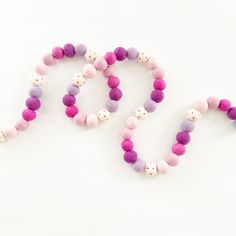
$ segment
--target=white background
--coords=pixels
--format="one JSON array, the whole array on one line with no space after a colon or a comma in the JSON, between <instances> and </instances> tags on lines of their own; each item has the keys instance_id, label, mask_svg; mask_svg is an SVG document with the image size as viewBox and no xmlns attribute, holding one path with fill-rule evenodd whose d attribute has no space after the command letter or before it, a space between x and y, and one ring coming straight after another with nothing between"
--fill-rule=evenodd
<instances>
[{"instance_id":1,"label":"white background","mask_svg":"<svg viewBox=\"0 0 236 236\"><path fill-rule=\"evenodd\" d=\"M33 122L29 130L0 146L0 236L29 236L126 235L215 235L235 235L236 193L236 164L235 147L236 129L223 113L209 111L198 124L196 130L192 135L192 142L188 145L186 154L177 168L172 168L168 174L151 179L136 173L122 160L122 153L120 149L121 133L125 120L137 106L143 104L151 90L152 79L143 67L135 63L128 62L117 64L117 74L121 79L121 87L124 93L119 110L110 121L96 129L88 130L77 127L64 116L64 107L60 101L73 73L81 70L86 60L78 59L65 60L50 68L44 87L43 105L37 120ZM1 112L0 121L3 127L14 122L19 116L23 108L29 85L29 79L40 58L54 46L69 42L76 43L82 42L102 55L118 46L128 47L133 46L151 53L158 61L165 71L167 84L166 99L140 126L134 138L137 152L144 160L158 160L166 156L187 110L195 100L212 95L231 99L236 104L235 82L236 78L235 62L236 54L236 6L234 0L195 0L95 1L83 0L51 1L47 0L35 1L30 0L12 1L1 1L0 8L1 49L0 102ZM85 112L95 112L105 104L108 91L103 77L99 76L82 89L79 99L79 107Z\"/></svg>"}]
</instances>

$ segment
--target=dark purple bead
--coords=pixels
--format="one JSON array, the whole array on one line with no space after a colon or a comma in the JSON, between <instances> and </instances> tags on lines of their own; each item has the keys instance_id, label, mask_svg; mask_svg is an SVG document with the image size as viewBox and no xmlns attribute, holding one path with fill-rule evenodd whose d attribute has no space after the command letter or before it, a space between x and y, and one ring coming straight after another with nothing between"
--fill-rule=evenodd
<instances>
[{"instance_id":1,"label":"dark purple bead","mask_svg":"<svg viewBox=\"0 0 236 236\"><path fill-rule=\"evenodd\" d=\"M110 90L109 95L110 99L117 101L119 101L121 99L122 95L122 91L118 88L114 88Z\"/></svg>"},{"instance_id":2,"label":"dark purple bead","mask_svg":"<svg viewBox=\"0 0 236 236\"><path fill-rule=\"evenodd\" d=\"M26 101L26 105L28 109L33 110L37 110L41 107L41 103L39 99L35 97L29 97Z\"/></svg>"},{"instance_id":3,"label":"dark purple bead","mask_svg":"<svg viewBox=\"0 0 236 236\"><path fill-rule=\"evenodd\" d=\"M151 94L151 99L157 103L160 103L164 98L164 92L160 90L153 90Z\"/></svg>"},{"instance_id":4,"label":"dark purple bead","mask_svg":"<svg viewBox=\"0 0 236 236\"><path fill-rule=\"evenodd\" d=\"M74 96L67 94L66 94L63 98L62 100L65 106L73 106L75 104L76 100L75 96Z\"/></svg>"},{"instance_id":5,"label":"dark purple bead","mask_svg":"<svg viewBox=\"0 0 236 236\"><path fill-rule=\"evenodd\" d=\"M190 141L190 136L188 132L181 131L183 132L179 132L176 136L176 139L178 143L185 145L189 143Z\"/></svg>"},{"instance_id":6,"label":"dark purple bead","mask_svg":"<svg viewBox=\"0 0 236 236\"><path fill-rule=\"evenodd\" d=\"M232 107L228 110L227 115L228 117L233 120L236 120L236 107Z\"/></svg>"},{"instance_id":7,"label":"dark purple bead","mask_svg":"<svg viewBox=\"0 0 236 236\"><path fill-rule=\"evenodd\" d=\"M125 48L121 47L117 47L114 51L114 52L116 55L116 57L118 61L122 61L126 59L127 55L127 52Z\"/></svg>"},{"instance_id":8,"label":"dark purple bead","mask_svg":"<svg viewBox=\"0 0 236 236\"><path fill-rule=\"evenodd\" d=\"M65 56L69 57L73 57L75 54L75 49L73 45L69 43L68 43L64 45L63 50Z\"/></svg>"},{"instance_id":9,"label":"dark purple bead","mask_svg":"<svg viewBox=\"0 0 236 236\"><path fill-rule=\"evenodd\" d=\"M137 159L137 153L134 151L127 151L129 152L125 152L124 156L124 160L128 163L135 163Z\"/></svg>"}]
</instances>

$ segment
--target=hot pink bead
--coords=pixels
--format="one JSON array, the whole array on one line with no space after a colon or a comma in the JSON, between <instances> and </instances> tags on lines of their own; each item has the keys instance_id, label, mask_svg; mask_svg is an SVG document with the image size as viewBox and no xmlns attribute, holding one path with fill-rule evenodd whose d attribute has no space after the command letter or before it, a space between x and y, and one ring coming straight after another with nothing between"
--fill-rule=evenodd
<instances>
[{"instance_id":1,"label":"hot pink bead","mask_svg":"<svg viewBox=\"0 0 236 236\"><path fill-rule=\"evenodd\" d=\"M52 54L55 59L62 59L64 57L64 53L62 48L60 47L56 47L52 49Z\"/></svg>"},{"instance_id":2,"label":"hot pink bead","mask_svg":"<svg viewBox=\"0 0 236 236\"><path fill-rule=\"evenodd\" d=\"M74 123L77 125L82 126L80 125L85 125L86 121L86 116L80 113L76 115L75 115L73 119Z\"/></svg>"},{"instance_id":3,"label":"hot pink bead","mask_svg":"<svg viewBox=\"0 0 236 236\"><path fill-rule=\"evenodd\" d=\"M94 114L90 114L89 116L88 114L86 121L86 125L91 128L93 127L97 127L99 123L98 117Z\"/></svg>"},{"instance_id":4,"label":"hot pink bead","mask_svg":"<svg viewBox=\"0 0 236 236\"><path fill-rule=\"evenodd\" d=\"M152 71L152 75L154 79L163 79L164 75L163 71L158 67L156 68Z\"/></svg>"},{"instance_id":5,"label":"hot pink bead","mask_svg":"<svg viewBox=\"0 0 236 236\"><path fill-rule=\"evenodd\" d=\"M41 64L37 66L36 65L35 72L40 75L45 75L47 71L47 66L46 68L45 64Z\"/></svg>"},{"instance_id":6,"label":"hot pink bead","mask_svg":"<svg viewBox=\"0 0 236 236\"><path fill-rule=\"evenodd\" d=\"M218 98L211 96L207 99L209 109L214 109L218 108L220 101Z\"/></svg>"},{"instance_id":7,"label":"hot pink bead","mask_svg":"<svg viewBox=\"0 0 236 236\"><path fill-rule=\"evenodd\" d=\"M122 138L127 139L131 139L133 136L133 130L132 130L128 128L124 128L122 132Z\"/></svg>"},{"instance_id":8,"label":"hot pink bead","mask_svg":"<svg viewBox=\"0 0 236 236\"><path fill-rule=\"evenodd\" d=\"M118 77L114 76L109 76L107 82L108 86L111 88L115 88L119 86L120 85L120 81Z\"/></svg>"},{"instance_id":9,"label":"hot pink bead","mask_svg":"<svg viewBox=\"0 0 236 236\"><path fill-rule=\"evenodd\" d=\"M169 167L168 163L164 160L159 160L157 163L157 168L159 173L164 174L166 174L168 171Z\"/></svg>"},{"instance_id":10,"label":"hot pink bead","mask_svg":"<svg viewBox=\"0 0 236 236\"><path fill-rule=\"evenodd\" d=\"M155 69L157 67L157 63L155 59L151 57L152 58L149 58L146 64L148 69L151 70Z\"/></svg>"},{"instance_id":11,"label":"hot pink bead","mask_svg":"<svg viewBox=\"0 0 236 236\"><path fill-rule=\"evenodd\" d=\"M136 117L132 116L130 118L129 116L126 122L126 126L130 129L133 130L137 128L138 124L138 119Z\"/></svg>"},{"instance_id":12,"label":"hot pink bead","mask_svg":"<svg viewBox=\"0 0 236 236\"><path fill-rule=\"evenodd\" d=\"M107 52L104 57L107 62L108 65L113 65L116 61L116 56L114 52Z\"/></svg>"},{"instance_id":13,"label":"hot pink bead","mask_svg":"<svg viewBox=\"0 0 236 236\"><path fill-rule=\"evenodd\" d=\"M22 115L23 119L27 121L31 121L35 119L36 117L36 112L32 110L28 109L25 109L22 113Z\"/></svg>"},{"instance_id":14,"label":"hot pink bead","mask_svg":"<svg viewBox=\"0 0 236 236\"><path fill-rule=\"evenodd\" d=\"M228 111L231 107L231 102L230 101L226 99L222 99L222 101L221 99L218 107L219 109L220 110L224 112Z\"/></svg>"},{"instance_id":15,"label":"hot pink bead","mask_svg":"<svg viewBox=\"0 0 236 236\"><path fill-rule=\"evenodd\" d=\"M87 77L88 78L92 78L96 76L96 71L95 67L91 64L88 64L84 66L83 71L83 75Z\"/></svg>"},{"instance_id":16,"label":"hot pink bead","mask_svg":"<svg viewBox=\"0 0 236 236\"><path fill-rule=\"evenodd\" d=\"M106 70L107 66L108 66L107 63L107 61L103 58L105 57L100 57L95 60L94 65L98 71L102 71Z\"/></svg>"},{"instance_id":17,"label":"hot pink bead","mask_svg":"<svg viewBox=\"0 0 236 236\"><path fill-rule=\"evenodd\" d=\"M17 133L17 129L13 126L14 127L10 127L3 130L3 133L6 138L11 138L16 136L18 132Z\"/></svg>"},{"instance_id":18,"label":"hot pink bead","mask_svg":"<svg viewBox=\"0 0 236 236\"><path fill-rule=\"evenodd\" d=\"M124 151L129 151L133 150L134 145L132 141L130 139L126 139L122 141L121 146Z\"/></svg>"},{"instance_id":19,"label":"hot pink bead","mask_svg":"<svg viewBox=\"0 0 236 236\"><path fill-rule=\"evenodd\" d=\"M18 131L22 131L26 130L29 126L29 122L23 119L22 119L18 121L15 126Z\"/></svg>"},{"instance_id":20,"label":"hot pink bead","mask_svg":"<svg viewBox=\"0 0 236 236\"><path fill-rule=\"evenodd\" d=\"M156 79L155 81L154 79L153 86L156 90L164 90L166 88L166 84L165 80L161 79Z\"/></svg>"},{"instance_id":21,"label":"hot pink bead","mask_svg":"<svg viewBox=\"0 0 236 236\"><path fill-rule=\"evenodd\" d=\"M165 159L169 166L175 166L179 164L180 159L177 155L173 154L171 154Z\"/></svg>"},{"instance_id":22,"label":"hot pink bead","mask_svg":"<svg viewBox=\"0 0 236 236\"><path fill-rule=\"evenodd\" d=\"M70 106L66 107L65 113L68 117L73 118L78 112L78 108L75 106Z\"/></svg>"},{"instance_id":23,"label":"hot pink bead","mask_svg":"<svg viewBox=\"0 0 236 236\"><path fill-rule=\"evenodd\" d=\"M46 54L43 58L43 61L45 65L51 65L55 63L55 59L52 54L48 53L50 54Z\"/></svg>"},{"instance_id":24,"label":"hot pink bead","mask_svg":"<svg viewBox=\"0 0 236 236\"><path fill-rule=\"evenodd\" d=\"M184 154L186 150L184 145L179 143L175 143L172 147L172 152L175 154L179 156Z\"/></svg>"},{"instance_id":25,"label":"hot pink bead","mask_svg":"<svg viewBox=\"0 0 236 236\"><path fill-rule=\"evenodd\" d=\"M195 102L193 106L193 108L199 111L200 112L206 112L208 109L208 102L205 100L199 100Z\"/></svg>"}]
</instances>

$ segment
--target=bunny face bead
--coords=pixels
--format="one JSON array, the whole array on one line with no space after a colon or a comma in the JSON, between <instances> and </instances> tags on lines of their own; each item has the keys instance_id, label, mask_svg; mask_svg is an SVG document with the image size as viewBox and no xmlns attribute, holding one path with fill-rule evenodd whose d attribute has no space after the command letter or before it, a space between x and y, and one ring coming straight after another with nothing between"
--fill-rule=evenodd
<instances>
[{"instance_id":1,"label":"bunny face bead","mask_svg":"<svg viewBox=\"0 0 236 236\"><path fill-rule=\"evenodd\" d=\"M0 131L0 143L3 143L6 139L6 138L3 133L4 132Z\"/></svg>"},{"instance_id":2,"label":"bunny face bead","mask_svg":"<svg viewBox=\"0 0 236 236\"><path fill-rule=\"evenodd\" d=\"M196 121L200 119L201 117L201 113L197 110L192 108L192 109L189 110L186 115L186 118L191 121Z\"/></svg>"},{"instance_id":3,"label":"bunny face bead","mask_svg":"<svg viewBox=\"0 0 236 236\"><path fill-rule=\"evenodd\" d=\"M149 57L150 56L146 53L141 51L138 53L138 62L142 64L144 64L148 61Z\"/></svg>"},{"instance_id":4,"label":"bunny face bead","mask_svg":"<svg viewBox=\"0 0 236 236\"><path fill-rule=\"evenodd\" d=\"M72 76L73 84L79 87L83 86L86 82L86 78L84 77L82 73L76 73Z\"/></svg>"},{"instance_id":5,"label":"bunny face bead","mask_svg":"<svg viewBox=\"0 0 236 236\"><path fill-rule=\"evenodd\" d=\"M141 106L137 108L134 113L134 116L139 119L145 119L147 116L147 112L144 107Z\"/></svg>"},{"instance_id":6,"label":"bunny face bead","mask_svg":"<svg viewBox=\"0 0 236 236\"><path fill-rule=\"evenodd\" d=\"M93 63L95 62L93 61L95 61L97 57L97 53L91 50L87 50L86 54L85 52L85 57L88 62Z\"/></svg>"},{"instance_id":7,"label":"bunny face bead","mask_svg":"<svg viewBox=\"0 0 236 236\"><path fill-rule=\"evenodd\" d=\"M150 161L146 163L145 170L145 174L148 176L155 176L157 173L157 167L155 162L151 161Z\"/></svg>"},{"instance_id":8,"label":"bunny face bead","mask_svg":"<svg viewBox=\"0 0 236 236\"><path fill-rule=\"evenodd\" d=\"M105 109L100 110L98 113L98 118L100 122L104 122L110 119L111 115L109 111L108 110L104 108Z\"/></svg>"},{"instance_id":9,"label":"bunny face bead","mask_svg":"<svg viewBox=\"0 0 236 236\"><path fill-rule=\"evenodd\" d=\"M39 75L34 75L32 78L32 85L35 86L41 86L43 83L43 77Z\"/></svg>"}]
</instances>

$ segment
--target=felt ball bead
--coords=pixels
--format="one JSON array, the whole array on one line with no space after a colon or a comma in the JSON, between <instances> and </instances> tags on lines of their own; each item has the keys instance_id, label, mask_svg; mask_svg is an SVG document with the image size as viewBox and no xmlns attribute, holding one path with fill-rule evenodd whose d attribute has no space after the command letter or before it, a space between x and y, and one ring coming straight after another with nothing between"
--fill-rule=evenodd
<instances>
[{"instance_id":1,"label":"felt ball bead","mask_svg":"<svg viewBox=\"0 0 236 236\"><path fill-rule=\"evenodd\" d=\"M110 112L106 109L104 109L106 108L102 109L98 112L98 116L97 116L99 121L102 122L108 121L111 117L111 116Z\"/></svg>"},{"instance_id":2,"label":"felt ball bead","mask_svg":"<svg viewBox=\"0 0 236 236\"><path fill-rule=\"evenodd\" d=\"M119 101L121 99L122 95L122 91L118 88L114 88L110 90L109 95L110 99L117 101Z\"/></svg>"},{"instance_id":3,"label":"felt ball bead","mask_svg":"<svg viewBox=\"0 0 236 236\"><path fill-rule=\"evenodd\" d=\"M230 119L235 120L236 120L236 107L232 107L227 111L227 115Z\"/></svg>"},{"instance_id":4,"label":"felt ball bead","mask_svg":"<svg viewBox=\"0 0 236 236\"><path fill-rule=\"evenodd\" d=\"M211 96L207 99L209 109L214 109L218 108L220 101L218 98Z\"/></svg>"},{"instance_id":5,"label":"felt ball bead","mask_svg":"<svg viewBox=\"0 0 236 236\"><path fill-rule=\"evenodd\" d=\"M122 141L121 146L124 151L129 151L133 150L134 145L132 141L130 139L126 139Z\"/></svg>"},{"instance_id":6,"label":"felt ball bead","mask_svg":"<svg viewBox=\"0 0 236 236\"><path fill-rule=\"evenodd\" d=\"M106 104L106 107L108 111L112 113L117 111L119 107L119 105L118 101L113 100L109 99Z\"/></svg>"},{"instance_id":7,"label":"felt ball bead","mask_svg":"<svg viewBox=\"0 0 236 236\"><path fill-rule=\"evenodd\" d=\"M73 106L70 106L66 107L65 113L69 118L73 118L78 112L78 108L77 107L72 105Z\"/></svg>"},{"instance_id":8,"label":"felt ball bead","mask_svg":"<svg viewBox=\"0 0 236 236\"><path fill-rule=\"evenodd\" d=\"M68 86L67 89L68 94L74 96L78 95L80 91L80 88L77 86L73 84L72 84Z\"/></svg>"},{"instance_id":9,"label":"felt ball bead","mask_svg":"<svg viewBox=\"0 0 236 236\"><path fill-rule=\"evenodd\" d=\"M157 106L156 102L154 102L154 101L150 99L148 100L144 103L144 107L146 111L150 112L154 112L155 111Z\"/></svg>"},{"instance_id":10,"label":"felt ball bead","mask_svg":"<svg viewBox=\"0 0 236 236\"><path fill-rule=\"evenodd\" d=\"M152 77L155 79L163 79L164 75L163 71L158 67L156 68L152 71Z\"/></svg>"},{"instance_id":11,"label":"felt ball bead","mask_svg":"<svg viewBox=\"0 0 236 236\"><path fill-rule=\"evenodd\" d=\"M0 131L0 143L2 143L6 141L6 138L3 132L4 131Z\"/></svg>"},{"instance_id":12,"label":"felt ball bead","mask_svg":"<svg viewBox=\"0 0 236 236\"><path fill-rule=\"evenodd\" d=\"M52 54L49 53L47 54L43 57L43 63L46 65L53 65L55 63L55 59Z\"/></svg>"},{"instance_id":13,"label":"felt ball bead","mask_svg":"<svg viewBox=\"0 0 236 236\"><path fill-rule=\"evenodd\" d=\"M25 109L22 113L22 115L23 119L27 121L31 121L35 119L36 117L36 112L32 110L28 109Z\"/></svg>"},{"instance_id":14,"label":"felt ball bead","mask_svg":"<svg viewBox=\"0 0 236 236\"><path fill-rule=\"evenodd\" d=\"M128 117L128 118L126 122L127 129L128 128L132 130L136 129L138 125L138 119L136 117L132 116Z\"/></svg>"},{"instance_id":15,"label":"felt ball bead","mask_svg":"<svg viewBox=\"0 0 236 236\"><path fill-rule=\"evenodd\" d=\"M178 165L180 160L180 159L177 155L173 154L169 154L171 155L167 156L167 158L165 159L168 164L168 165L173 167Z\"/></svg>"},{"instance_id":16,"label":"felt ball bead","mask_svg":"<svg viewBox=\"0 0 236 236\"><path fill-rule=\"evenodd\" d=\"M118 77L114 76L109 76L107 82L107 83L110 88L116 88L120 85L120 81Z\"/></svg>"},{"instance_id":17,"label":"felt ball bead","mask_svg":"<svg viewBox=\"0 0 236 236\"><path fill-rule=\"evenodd\" d=\"M182 131L191 132L194 130L195 126L194 122L189 120L184 120L186 121L183 121L181 125L181 129Z\"/></svg>"},{"instance_id":18,"label":"felt ball bead","mask_svg":"<svg viewBox=\"0 0 236 236\"><path fill-rule=\"evenodd\" d=\"M198 110L191 108L191 109L187 111L186 118L191 121L196 121L200 119L201 118L201 114Z\"/></svg>"},{"instance_id":19,"label":"felt ball bead","mask_svg":"<svg viewBox=\"0 0 236 236\"><path fill-rule=\"evenodd\" d=\"M33 110L37 110L41 107L41 103L39 99L34 97L31 97L26 100L26 105L28 109Z\"/></svg>"},{"instance_id":20,"label":"felt ball bead","mask_svg":"<svg viewBox=\"0 0 236 236\"><path fill-rule=\"evenodd\" d=\"M125 48L121 47L117 47L114 51L115 54L118 61L122 61L126 59L127 55L127 52Z\"/></svg>"},{"instance_id":21,"label":"felt ball bead","mask_svg":"<svg viewBox=\"0 0 236 236\"><path fill-rule=\"evenodd\" d=\"M206 112L208 109L208 104L207 100L199 100L195 102L193 106L193 108L197 110L202 113L202 112Z\"/></svg>"},{"instance_id":22,"label":"felt ball bead","mask_svg":"<svg viewBox=\"0 0 236 236\"><path fill-rule=\"evenodd\" d=\"M218 107L219 109L220 110L224 112L228 111L231 107L231 102L230 101L226 99L222 99L222 101L221 99Z\"/></svg>"},{"instance_id":23,"label":"felt ball bead","mask_svg":"<svg viewBox=\"0 0 236 236\"><path fill-rule=\"evenodd\" d=\"M107 67L108 66L106 60L105 61L104 57L100 57L96 59L94 63L94 65L98 71L104 71Z\"/></svg>"},{"instance_id":24,"label":"felt ball bead","mask_svg":"<svg viewBox=\"0 0 236 236\"><path fill-rule=\"evenodd\" d=\"M179 132L176 136L176 139L178 143L185 145L189 143L190 141L190 136L188 132L181 131L183 132Z\"/></svg>"},{"instance_id":25,"label":"felt ball bead","mask_svg":"<svg viewBox=\"0 0 236 236\"><path fill-rule=\"evenodd\" d=\"M159 90L164 90L166 88L166 84L165 80L161 79L156 79L155 81L154 79L153 85L154 89Z\"/></svg>"},{"instance_id":26,"label":"felt ball bead","mask_svg":"<svg viewBox=\"0 0 236 236\"><path fill-rule=\"evenodd\" d=\"M34 86L41 86L43 83L43 77L40 75L36 75L38 74L34 75L33 75L31 79L33 87Z\"/></svg>"},{"instance_id":27,"label":"felt ball bead","mask_svg":"<svg viewBox=\"0 0 236 236\"><path fill-rule=\"evenodd\" d=\"M110 66L109 65L105 71L103 71L103 73L104 77L108 78L110 76L114 75L114 67Z\"/></svg>"},{"instance_id":28,"label":"felt ball bead","mask_svg":"<svg viewBox=\"0 0 236 236\"><path fill-rule=\"evenodd\" d=\"M64 57L64 53L62 48L60 47L56 47L52 49L52 54L55 59L59 59L58 60L63 58Z\"/></svg>"},{"instance_id":29,"label":"felt ball bead","mask_svg":"<svg viewBox=\"0 0 236 236\"><path fill-rule=\"evenodd\" d=\"M133 164L132 166L135 171L138 172L144 172L146 164L142 159L137 159Z\"/></svg>"},{"instance_id":30,"label":"felt ball bead","mask_svg":"<svg viewBox=\"0 0 236 236\"><path fill-rule=\"evenodd\" d=\"M127 139L131 139L133 136L134 131L128 128L124 128L122 132L122 138Z\"/></svg>"},{"instance_id":31,"label":"felt ball bead","mask_svg":"<svg viewBox=\"0 0 236 236\"><path fill-rule=\"evenodd\" d=\"M162 90L156 90L156 89L152 91L151 95L151 99L157 103L160 103L164 98L164 94Z\"/></svg>"},{"instance_id":32,"label":"felt ball bead","mask_svg":"<svg viewBox=\"0 0 236 236\"><path fill-rule=\"evenodd\" d=\"M87 49L86 45L82 44L78 44L75 49L76 54L79 56L84 56L87 50Z\"/></svg>"},{"instance_id":33,"label":"felt ball bead","mask_svg":"<svg viewBox=\"0 0 236 236\"><path fill-rule=\"evenodd\" d=\"M76 100L74 96L68 94L64 95L64 96L62 100L64 105L67 106L71 106L75 104L76 102Z\"/></svg>"},{"instance_id":34,"label":"felt ball bead","mask_svg":"<svg viewBox=\"0 0 236 236\"><path fill-rule=\"evenodd\" d=\"M160 174L166 174L168 172L169 168L169 167L168 163L164 160L159 160L157 163L157 169Z\"/></svg>"},{"instance_id":35,"label":"felt ball bead","mask_svg":"<svg viewBox=\"0 0 236 236\"><path fill-rule=\"evenodd\" d=\"M147 116L147 112L144 107L141 106L139 107L134 111L134 115L136 118L141 120L146 118Z\"/></svg>"},{"instance_id":36,"label":"felt ball bead","mask_svg":"<svg viewBox=\"0 0 236 236\"><path fill-rule=\"evenodd\" d=\"M113 65L116 61L116 56L114 52L107 52L104 57L107 62L108 65Z\"/></svg>"},{"instance_id":37,"label":"felt ball bead","mask_svg":"<svg viewBox=\"0 0 236 236\"><path fill-rule=\"evenodd\" d=\"M95 61L97 57L97 53L96 52L89 49L89 50L86 51L85 56L86 60L90 63L94 63L94 61Z\"/></svg>"},{"instance_id":38,"label":"felt ball bead","mask_svg":"<svg viewBox=\"0 0 236 236\"><path fill-rule=\"evenodd\" d=\"M16 128L13 126L11 127L9 127L5 129L2 131L6 138L11 138L16 136L18 132Z\"/></svg>"},{"instance_id":39,"label":"felt ball bead","mask_svg":"<svg viewBox=\"0 0 236 236\"><path fill-rule=\"evenodd\" d=\"M149 58L146 64L148 69L151 70L155 69L157 67L157 63L155 59L151 57L152 58Z\"/></svg>"},{"instance_id":40,"label":"felt ball bead","mask_svg":"<svg viewBox=\"0 0 236 236\"><path fill-rule=\"evenodd\" d=\"M138 57L138 62L142 64L146 63L148 60L150 58L148 54L142 51L141 50L138 54L138 55L137 59Z\"/></svg>"},{"instance_id":41,"label":"felt ball bead","mask_svg":"<svg viewBox=\"0 0 236 236\"><path fill-rule=\"evenodd\" d=\"M128 163L135 163L137 159L137 153L136 152L132 150L132 151L125 152L124 156L124 160Z\"/></svg>"},{"instance_id":42,"label":"felt ball bead","mask_svg":"<svg viewBox=\"0 0 236 236\"><path fill-rule=\"evenodd\" d=\"M29 126L29 122L23 119L21 119L18 121L17 122L15 126L18 131L22 131L26 130Z\"/></svg>"},{"instance_id":43,"label":"felt ball bead","mask_svg":"<svg viewBox=\"0 0 236 236\"><path fill-rule=\"evenodd\" d=\"M138 52L136 48L132 47L131 47L127 49L127 58L130 60L135 60L138 56Z\"/></svg>"},{"instance_id":44,"label":"felt ball bead","mask_svg":"<svg viewBox=\"0 0 236 236\"><path fill-rule=\"evenodd\" d=\"M40 98L42 95L43 91L40 87L34 86L29 90L29 95L32 97Z\"/></svg>"},{"instance_id":45,"label":"felt ball bead","mask_svg":"<svg viewBox=\"0 0 236 236\"><path fill-rule=\"evenodd\" d=\"M79 126L87 124L86 123L86 116L80 113L76 115L75 115L73 119L74 123Z\"/></svg>"},{"instance_id":46,"label":"felt ball bead","mask_svg":"<svg viewBox=\"0 0 236 236\"><path fill-rule=\"evenodd\" d=\"M65 56L69 57L73 57L75 54L75 49L73 45L69 43L68 43L64 45L63 50Z\"/></svg>"},{"instance_id":47,"label":"felt ball bead","mask_svg":"<svg viewBox=\"0 0 236 236\"><path fill-rule=\"evenodd\" d=\"M45 64L39 64L41 65L37 65L35 69L35 72L40 75L45 75L47 71L47 68Z\"/></svg>"},{"instance_id":48,"label":"felt ball bead","mask_svg":"<svg viewBox=\"0 0 236 236\"><path fill-rule=\"evenodd\" d=\"M145 174L148 176L152 176L150 177L156 176L157 172L157 166L155 162L150 161L146 163L145 170Z\"/></svg>"},{"instance_id":49,"label":"felt ball bead","mask_svg":"<svg viewBox=\"0 0 236 236\"><path fill-rule=\"evenodd\" d=\"M78 87L80 87L84 85L85 85L85 84L87 80L85 76L81 73L74 73L72 77L73 84Z\"/></svg>"},{"instance_id":50,"label":"felt ball bead","mask_svg":"<svg viewBox=\"0 0 236 236\"><path fill-rule=\"evenodd\" d=\"M186 150L184 145L179 143L175 143L172 147L172 152L178 156L183 155L184 154Z\"/></svg>"},{"instance_id":51,"label":"felt ball bead","mask_svg":"<svg viewBox=\"0 0 236 236\"><path fill-rule=\"evenodd\" d=\"M98 118L95 114L91 114L87 116L86 121L86 125L91 128L96 127L98 126L99 122Z\"/></svg>"},{"instance_id":52,"label":"felt ball bead","mask_svg":"<svg viewBox=\"0 0 236 236\"><path fill-rule=\"evenodd\" d=\"M88 78L94 78L96 75L96 69L92 64L88 64L84 66L83 71L83 75Z\"/></svg>"}]
</instances>

